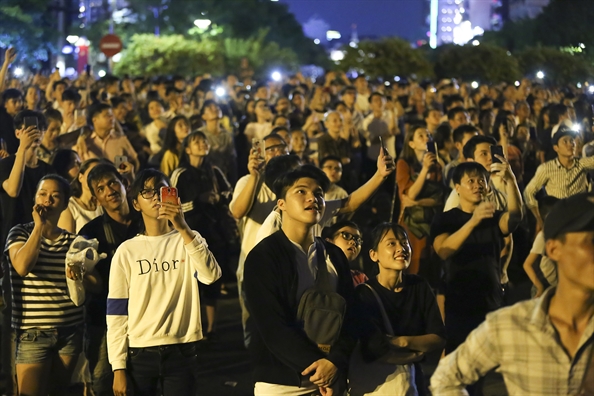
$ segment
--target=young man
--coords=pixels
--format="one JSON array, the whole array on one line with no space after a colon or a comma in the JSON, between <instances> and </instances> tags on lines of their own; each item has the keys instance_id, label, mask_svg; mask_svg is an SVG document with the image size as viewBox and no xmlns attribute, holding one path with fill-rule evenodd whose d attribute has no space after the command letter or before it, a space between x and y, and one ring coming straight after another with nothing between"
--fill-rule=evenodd
<instances>
[{"instance_id":1,"label":"young man","mask_svg":"<svg viewBox=\"0 0 594 396\"><path fill-rule=\"evenodd\" d=\"M382 94L375 92L369 96L369 100L371 112L364 120L363 125L367 142L367 157L373 161L379 154L381 147L379 139L381 137L386 148L392 157L396 158L395 136L396 130L393 115L385 112L386 99Z\"/></svg>"},{"instance_id":2,"label":"young man","mask_svg":"<svg viewBox=\"0 0 594 396\"><path fill-rule=\"evenodd\" d=\"M244 284L246 299L251 315L247 325L253 332L250 348L255 366L255 395L309 395L318 390L323 394L340 394L338 390L343 389L349 354L354 346L350 309L354 292L348 262L340 249L329 243L324 243L314 239L313 226L318 223L325 206L323 195L330 182L322 171L310 165L305 165L288 172L274 183L274 187L283 219L282 229L260 242L247 257ZM314 342L308 338L296 315L300 299L306 290L313 287L318 273L318 254L322 254L333 289L347 301L347 311L338 341L332 346L328 354L323 353Z\"/></svg>"},{"instance_id":3,"label":"young man","mask_svg":"<svg viewBox=\"0 0 594 396\"><path fill-rule=\"evenodd\" d=\"M348 197L348 193L341 187L336 184L341 180L343 169L341 159L335 156L327 156L320 161L320 168L326 175L330 181L330 185L328 189L325 193L325 201L334 200L341 200Z\"/></svg>"},{"instance_id":4,"label":"young man","mask_svg":"<svg viewBox=\"0 0 594 396\"><path fill-rule=\"evenodd\" d=\"M452 134L453 134L454 145L456 150L458 154L456 158L451 161L444 169L444 174L446 182L446 185L449 185L453 190L454 186L451 182L453 171L457 165L465 161L463 153L463 148L468 141L474 136L479 135L479 131L475 126L469 125L463 125L453 130Z\"/></svg>"},{"instance_id":5,"label":"young man","mask_svg":"<svg viewBox=\"0 0 594 396\"><path fill-rule=\"evenodd\" d=\"M490 172L498 172L507 183L508 204L506 210L498 210L492 202L484 201L487 190L487 172L483 165L473 162L466 162L456 167L453 178L459 199L459 206L437 216L432 226L431 233L434 249L441 259L446 261L445 273L445 322L447 333L446 353L450 353L463 342L467 335L483 321L487 313L499 308L502 304L501 271L500 258L504 243L504 238L515 230L522 218L522 204L515 177L504 157L499 157L502 163L493 163L490 168Z\"/></svg>"},{"instance_id":6,"label":"young man","mask_svg":"<svg viewBox=\"0 0 594 396\"><path fill-rule=\"evenodd\" d=\"M554 150L557 154L557 158L546 162L538 167L534 176L530 182L526 186L524 193L526 204L535 216L537 220L537 229L541 229L543 221L538 211L538 207L536 199L536 193L544 187L547 194L560 199L568 197L582 192L586 192L588 188L588 172L594 169L594 157L582 158L576 158L576 135L574 131L562 128L553 137L551 142Z\"/></svg>"},{"instance_id":7,"label":"young man","mask_svg":"<svg viewBox=\"0 0 594 396\"><path fill-rule=\"evenodd\" d=\"M105 158L110 161L114 162L116 156L126 156L129 162L133 164L136 170L139 166L137 154L126 136L117 133L114 129L114 124L115 120L111 106L100 102L89 109L88 118L94 130L89 134L81 134L74 149L79 155L83 161L92 158Z\"/></svg>"},{"instance_id":8,"label":"young man","mask_svg":"<svg viewBox=\"0 0 594 396\"><path fill-rule=\"evenodd\" d=\"M156 395L159 383L163 395L195 395L196 342L202 339L200 312L200 299L197 280L205 284L211 284L221 276L221 270L200 234L190 229L184 219L180 203L160 202L159 189L170 185L165 175L155 170L145 170L138 175L130 189L134 209L141 213L145 229L144 233L122 243L113 256L109 280L109 292L107 302L107 340L109 361L114 371L113 391L115 395L126 395L131 389L135 394Z\"/></svg>"},{"instance_id":9,"label":"young man","mask_svg":"<svg viewBox=\"0 0 594 396\"><path fill-rule=\"evenodd\" d=\"M580 394L580 388L591 388L594 384L593 365L587 374L588 361L592 359L594 327L594 218L594 196L585 194L579 194L563 200L555 205L545 221L544 228L547 256L558 263L558 287L548 288L540 298L522 302L488 315L486 321L470 334L465 342L451 354L441 361L431 380L431 389L434 396L449 395L462 395L464 387L475 382L495 368L503 375L509 395L541 395L546 396L592 394L585 392Z\"/></svg>"},{"instance_id":10,"label":"young man","mask_svg":"<svg viewBox=\"0 0 594 396\"><path fill-rule=\"evenodd\" d=\"M86 124L86 121L85 117L79 116L77 119L75 116L75 112L79 104L81 97L75 90L71 89L66 89L62 94L61 112L64 120L61 130L61 134L72 132L80 128Z\"/></svg>"},{"instance_id":11,"label":"young man","mask_svg":"<svg viewBox=\"0 0 594 396\"><path fill-rule=\"evenodd\" d=\"M131 211L128 203L124 179L113 164L101 163L92 168L86 178L91 192L103 209L104 214L87 223L78 233L89 239L95 238L99 241L98 252L107 254L106 258L98 262L92 273L87 273L87 329L89 340L86 353L92 378L94 395L101 396L112 395L113 375L107 356L107 347L106 336L107 328L106 319L109 275L113 256L118 246L137 235L140 231L138 218Z\"/></svg>"},{"instance_id":12,"label":"young man","mask_svg":"<svg viewBox=\"0 0 594 396\"><path fill-rule=\"evenodd\" d=\"M427 128L430 133L433 134L436 132L441 123L442 111L438 108L432 107L434 108L428 108L425 110L423 115L425 123L427 124Z\"/></svg>"},{"instance_id":13,"label":"young man","mask_svg":"<svg viewBox=\"0 0 594 396\"><path fill-rule=\"evenodd\" d=\"M455 107L451 109L447 112L448 121L452 129L455 130L462 125L466 125L470 124L470 117L468 111L464 107L458 106L460 107Z\"/></svg>"}]
</instances>

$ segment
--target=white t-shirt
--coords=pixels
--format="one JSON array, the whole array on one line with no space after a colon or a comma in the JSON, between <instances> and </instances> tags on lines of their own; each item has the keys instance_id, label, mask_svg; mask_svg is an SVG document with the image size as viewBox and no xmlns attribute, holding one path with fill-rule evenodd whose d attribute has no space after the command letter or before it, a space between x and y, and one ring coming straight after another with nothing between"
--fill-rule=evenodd
<instances>
[{"instance_id":1,"label":"white t-shirt","mask_svg":"<svg viewBox=\"0 0 594 396\"><path fill-rule=\"evenodd\" d=\"M88 222L103 214L103 208L98 205L95 210L88 210L79 205L75 198L71 197L69 201L68 208L71 212L72 216L75 221L75 229L77 234Z\"/></svg>"},{"instance_id":2,"label":"white t-shirt","mask_svg":"<svg viewBox=\"0 0 594 396\"><path fill-rule=\"evenodd\" d=\"M242 240L237 272L237 282L241 285L243 278L243 274L244 264L248 254L258 242L256 237L267 216L271 213L276 203L276 196L261 179L260 181L261 185L257 191L251 208L247 215L243 217L241 221L242 225ZM242 191L248 182L250 175L246 175L239 179L235 187L232 200L229 206L233 206Z\"/></svg>"}]
</instances>

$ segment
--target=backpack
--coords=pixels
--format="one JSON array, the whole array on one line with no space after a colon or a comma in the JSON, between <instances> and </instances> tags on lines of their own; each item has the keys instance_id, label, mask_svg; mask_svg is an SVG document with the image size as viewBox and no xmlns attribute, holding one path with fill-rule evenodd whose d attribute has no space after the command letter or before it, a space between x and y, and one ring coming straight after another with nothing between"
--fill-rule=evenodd
<instances>
[{"instance_id":1,"label":"backpack","mask_svg":"<svg viewBox=\"0 0 594 396\"><path fill-rule=\"evenodd\" d=\"M322 242L321 238L316 238L316 253L318 264L318 269L314 287L306 290L300 300L298 308L297 318L302 324L304 330L309 339L316 343L321 351L325 353L329 353L332 346L339 338L346 310L346 300L339 294L332 290L331 286Z\"/></svg>"}]
</instances>

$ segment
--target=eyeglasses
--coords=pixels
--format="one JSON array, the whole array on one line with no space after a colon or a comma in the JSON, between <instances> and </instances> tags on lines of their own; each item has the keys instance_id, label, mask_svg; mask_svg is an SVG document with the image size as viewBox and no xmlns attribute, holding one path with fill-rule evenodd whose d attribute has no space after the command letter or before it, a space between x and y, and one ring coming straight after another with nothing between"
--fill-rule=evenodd
<instances>
[{"instance_id":1,"label":"eyeglasses","mask_svg":"<svg viewBox=\"0 0 594 396\"><path fill-rule=\"evenodd\" d=\"M340 234L343 239L347 241L349 241L354 240L355 244L360 246L363 242L363 240L360 236L354 235L350 233L345 231L341 231Z\"/></svg>"},{"instance_id":2,"label":"eyeglasses","mask_svg":"<svg viewBox=\"0 0 594 396\"><path fill-rule=\"evenodd\" d=\"M140 195L145 199L151 199L156 195L157 195L159 190L154 188L152 189L144 189L140 191Z\"/></svg>"},{"instance_id":3,"label":"eyeglasses","mask_svg":"<svg viewBox=\"0 0 594 396\"><path fill-rule=\"evenodd\" d=\"M279 144L275 145L268 147L265 148L265 151L270 152L285 152L286 150L286 145L284 144Z\"/></svg>"}]
</instances>

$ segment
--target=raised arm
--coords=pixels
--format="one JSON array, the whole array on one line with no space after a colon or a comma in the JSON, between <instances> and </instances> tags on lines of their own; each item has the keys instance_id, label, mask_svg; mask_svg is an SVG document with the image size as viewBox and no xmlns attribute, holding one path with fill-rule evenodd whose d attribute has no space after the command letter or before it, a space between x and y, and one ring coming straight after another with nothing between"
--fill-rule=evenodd
<instances>
[{"instance_id":1,"label":"raised arm","mask_svg":"<svg viewBox=\"0 0 594 396\"><path fill-rule=\"evenodd\" d=\"M246 215L252 207L255 197L259 179L261 177L258 169L262 161L261 160L257 151L252 148L248 161L248 167L249 175L245 184L236 197L232 200L229 208L232 214L236 219L240 219Z\"/></svg>"},{"instance_id":2,"label":"raised arm","mask_svg":"<svg viewBox=\"0 0 594 396\"><path fill-rule=\"evenodd\" d=\"M517 228L523 217L523 205L520 191L514 174L509 164L506 159L497 155L496 156L502 163L493 163L491 166L491 172L497 172L502 174L502 178L506 183L507 207L507 211L500 217L499 225L501 232L505 235L512 233Z\"/></svg>"},{"instance_id":3,"label":"raised arm","mask_svg":"<svg viewBox=\"0 0 594 396\"><path fill-rule=\"evenodd\" d=\"M35 140L40 138L40 132L33 126L31 126L26 129L22 129L15 132L16 136L20 140L16 155L14 164L8 178L2 182L2 186L6 193L12 198L17 198L19 195L22 187L24 176L27 151L31 146Z\"/></svg>"},{"instance_id":4,"label":"raised arm","mask_svg":"<svg viewBox=\"0 0 594 396\"><path fill-rule=\"evenodd\" d=\"M1 69L0 70L0 92L3 92L5 88L6 82L6 76L8 72L8 69L11 63L15 60L16 56L16 52L14 48L11 47L6 50L5 55L4 61Z\"/></svg>"},{"instance_id":5,"label":"raised arm","mask_svg":"<svg viewBox=\"0 0 594 396\"><path fill-rule=\"evenodd\" d=\"M377 167L378 169L374 175L362 186L347 197L343 206L338 213L341 214L354 212L356 210L368 199L374 194L384 181L386 177L392 173L395 168L394 161L391 156L383 154L383 150L381 150L377 160Z\"/></svg>"},{"instance_id":6,"label":"raised arm","mask_svg":"<svg viewBox=\"0 0 594 396\"><path fill-rule=\"evenodd\" d=\"M38 259L41 243L43 225L46 221L45 216L45 210L39 205L34 205L33 212L34 226L33 230L24 243L20 241L9 246L9 250L8 251L11 263L16 272L23 277L27 275L32 271L36 264ZM9 234L9 241L11 237Z\"/></svg>"}]
</instances>

